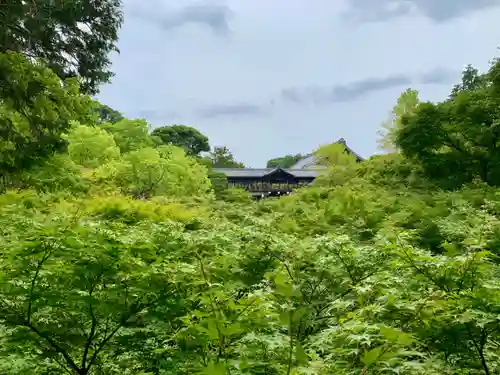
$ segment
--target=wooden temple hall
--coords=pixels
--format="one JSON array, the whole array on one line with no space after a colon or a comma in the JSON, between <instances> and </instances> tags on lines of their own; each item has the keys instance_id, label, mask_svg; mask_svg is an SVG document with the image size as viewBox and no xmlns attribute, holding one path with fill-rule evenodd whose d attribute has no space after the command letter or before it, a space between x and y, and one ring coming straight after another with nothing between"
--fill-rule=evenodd
<instances>
[{"instance_id":1,"label":"wooden temple hall","mask_svg":"<svg viewBox=\"0 0 500 375\"><path fill-rule=\"evenodd\" d=\"M272 169L232 168L220 168L216 170L225 174L228 180L228 187L233 187L242 188L250 192L253 196L257 198L269 196L278 196L291 193L293 189L306 185L313 181L319 174L320 170L288 169L283 169L279 168Z\"/></svg>"},{"instance_id":2,"label":"wooden temple hall","mask_svg":"<svg viewBox=\"0 0 500 375\"><path fill-rule=\"evenodd\" d=\"M248 168L217 168L216 170L226 175L228 182L228 187L233 187L242 188L250 192L256 198L263 198L269 196L278 196L290 194L295 189L306 185L310 183L318 176L325 167L319 164L313 154L307 155L290 168L285 169L281 168L264 168L260 169ZM355 156L357 161L364 160L361 156L357 154L346 145L345 140L341 138L337 143L342 143L345 147L345 151Z\"/></svg>"}]
</instances>

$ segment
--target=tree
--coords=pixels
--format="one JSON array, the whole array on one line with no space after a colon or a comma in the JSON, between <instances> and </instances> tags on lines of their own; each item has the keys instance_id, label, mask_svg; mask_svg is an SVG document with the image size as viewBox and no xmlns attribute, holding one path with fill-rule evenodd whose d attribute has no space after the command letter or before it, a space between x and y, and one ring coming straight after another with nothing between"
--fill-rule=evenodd
<instances>
[{"instance_id":1,"label":"tree","mask_svg":"<svg viewBox=\"0 0 500 375\"><path fill-rule=\"evenodd\" d=\"M42 64L37 62L31 62L21 55L9 52L0 54L0 172L14 172L41 162L55 152L64 150L66 144L62 136L70 127L70 120L85 122L92 120L90 98L80 95L77 79L69 79L62 82L52 71Z\"/></svg>"},{"instance_id":2,"label":"tree","mask_svg":"<svg viewBox=\"0 0 500 375\"><path fill-rule=\"evenodd\" d=\"M76 123L65 138L69 141L68 152L72 160L78 164L88 168L94 168L111 161L120 158L120 150L114 141L113 136L102 129L95 127L87 126Z\"/></svg>"},{"instance_id":3,"label":"tree","mask_svg":"<svg viewBox=\"0 0 500 375\"><path fill-rule=\"evenodd\" d=\"M144 148L124 154L121 160L104 165L95 173L99 181L113 181L122 189L124 193L129 194L136 198L146 199L155 196L197 196L205 194L210 190L210 182L207 175L207 170L193 159L185 155L183 150L174 146L162 146L158 148Z\"/></svg>"},{"instance_id":4,"label":"tree","mask_svg":"<svg viewBox=\"0 0 500 375\"><path fill-rule=\"evenodd\" d=\"M300 154L290 155L286 155L281 157L270 159L267 163L266 167L269 168L274 168L278 167L285 168L290 168L300 160L306 156L304 155Z\"/></svg>"},{"instance_id":5,"label":"tree","mask_svg":"<svg viewBox=\"0 0 500 375\"><path fill-rule=\"evenodd\" d=\"M118 51L115 44L118 38L118 31L123 21L121 10L121 0L89 0L83 1L41 0L11 2L7 6L3 6L0 12L0 52L13 51L22 53L30 59L45 60L50 68L62 79L78 76L81 78L81 88L84 93L93 94L97 93L100 84L108 82L113 74L107 70L110 64L109 54L114 51Z\"/></svg>"},{"instance_id":6,"label":"tree","mask_svg":"<svg viewBox=\"0 0 500 375\"><path fill-rule=\"evenodd\" d=\"M208 175L208 176L210 180L212 189L214 193L217 198L221 198L226 190L228 189L228 181L227 176L223 173L219 172L215 170L209 170Z\"/></svg>"},{"instance_id":7,"label":"tree","mask_svg":"<svg viewBox=\"0 0 500 375\"><path fill-rule=\"evenodd\" d=\"M157 137L164 145L172 145L180 147L184 149L189 156L197 156L202 152L206 152L210 151L209 141L207 137L194 128L184 125L173 125L169 126L165 126L154 129L151 136Z\"/></svg>"},{"instance_id":8,"label":"tree","mask_svg":"<svg viewBox=\"0 0 500 375\"><path fill-rule=\"evenodd\" d=\"M87 193L90 187L90 180L83 175L81 170L81 166L77 165L68 155L59 153L47 159L42 163L31 168L23 171L15 176L17 186L28 189L34 189L41 192L45 192L56 193L62 195L66 193L72 194Z\"/></svg>"},{"instance_id":9,"label":"tree","mask_svg":"<svg viewBox=\"0 0 500 375\"><path fill-rule=\"evenodd\" d=\"M455 98L458 93L465 91L472 91L478 88L485 83L485 76L480 74L478 69L469 64L464 69L462 72L462 79L461 83L454 86L451 93L450 98Z\"/></svg>"},{"instance_id":10,"label":"tree","mask_svg":"<svg viewBox=\"0 0 500 375\"><path fill-rule=\"evenodd\" d=\"M448 100L436 104L428 102L420 105L414 115L403 117L402 126L397 133L397 143L405 155L421 164L430 178L444 182L450 187L455 187L472 180L477 177L488 184L495 185L500 185L500 154L498 150L500 143L500 111L498 110L500 102L500 62L496 61L491 67L488 73L483 76L483 84L474 87L470 90L457 91L456 95Z\"/></svg>"},{"instance_id":11,"label":"tree","mask_svg":"<svg viewBox=\"0 0 500 375\"><path fill-rule=\"evenodd\" d=\"M101 123L109 123L113 124L124 119L123 115L119 112L106 105L100 103L96 101L95 102L95 110L98 116L98 122Z\"/></svg>"},{"instance_id":12,"label":"tree","mask_svg":"<svg viewBox=\"0 0 500 375\"><path fill-rule=\"evenodd\" d=\"M154 144L149 134L149 125L144 119L134 119L136 120L122 119L114 123L105 122L100 125L100 126L114 136L115 141L122 153L138 150L139 148L152 147Z\"/></svg>"},{"instance_id":13,"label":"tree","mask_svg":"<svg viewBox=\"0 0 500 375\"><path fill-rule=\"evenodd\" d=\"M410 89L406 89L400 96L397 101L397 104L394 106L389 119L381 125L382 129L378 133L380 137L378 141L379 149L391 152L397 151L396 140L396 135L401 126L401 121L404 116L408 116L414 113L420 102L418 95L418 91Z\"/></svg>"},{"instance_id":14,"label":"tree","mask_svg":"<svg viewBox=\"0 0 500 375\"><path fill-rule=\"evenodd\" d=\"M208 156L211 162L212 168L245 168L244 164L240 162L235 161L234 157L230 151L225 145L221 147L214 147Z\"/></svg>"},{"instance_id":15,"label":"tree","mask_svg":"<svg viewBox=\"0 0 500 375\"><path fill-rule=\"evenodd\" d=\"M345 144L339 142L335 142L328 145L321 146L316 150L314 152L318 165L324 165L329 167L338 166L351 166L356 164L356 157L348 152L345 147Z\"/></svg>"},{"instance_id":16,"label":"tree","mask_svg":"<svg viewBox=\"0 0 500 375\"><path fill-rule=\"evenodd\" d=\"M0 216L4 239L9 240L9 245L3 240L0 244L0 271L3 279L0 285L0 327L8 331L8 337L2 335L2 357L8 358L23 353L22 359L34 363L33 374L48 374L65 373L81 375L100 373L106 368L113 373L113 363L127 345L128 355L138 339L145 346L141 337L154 335L152 329L145 329L156 313L166 308L170 312L163 318L176 320L183 311L173 305L179 300L181 288L175 285L175 277L169 270L169 251L154 244L153 235L149 239L136 237L137 232L132 229L122 232L114 230L112 222L97 224L96 220L77 211L62 216L54 212L47 215L31 215L31 222L25 221L27 212L19 207L18 214L10 219L17 222L4 227L9 221L5 209ZM163 252L161 261L151 259L148 251L135 251L141 247L153 249ZM16 204L16 198L11 196L11 204ZM12 350L5 353L5 344ZM134 359L129 357L128 366Z\"/></svg>"}]
</instances>

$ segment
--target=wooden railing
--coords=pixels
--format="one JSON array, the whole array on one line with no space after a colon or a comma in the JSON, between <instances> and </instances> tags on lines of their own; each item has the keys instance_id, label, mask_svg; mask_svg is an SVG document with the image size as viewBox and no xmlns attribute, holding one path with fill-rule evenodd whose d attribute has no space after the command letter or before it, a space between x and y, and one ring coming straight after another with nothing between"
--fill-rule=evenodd
<instances>
[{"instance_id":1,"label":"wooden railing","mask_svg":"<svg viewBox=\"0 0 500 375\"><path fill-rule=\"evenodd\" d=\"M261 181L257 181L250 183L235 183L230 181L228 184L229 187L236 188L241 188L251 192L256 193L278 192L285 193L290 192L300 187L307 185L310 182L288 183L276 183Z\"/></svg>"}]
</instances>

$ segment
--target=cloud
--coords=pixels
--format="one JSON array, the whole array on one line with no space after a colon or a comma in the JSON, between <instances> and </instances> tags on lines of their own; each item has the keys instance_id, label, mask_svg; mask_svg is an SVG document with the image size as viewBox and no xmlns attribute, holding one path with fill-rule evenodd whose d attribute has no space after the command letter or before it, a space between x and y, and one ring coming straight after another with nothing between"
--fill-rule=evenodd
<instances>
[{"instance_id":1,"label":"cloud","mask_svg":"<svg viewBox=\"0 0 500 375\"><path fill-rule=\"evenodd\" d=\"M150 109L137 109L139 110L132 111L125 113L126 117L135 119L137 118L144 119L150 123L165 125L173 123L177 121L180 117L180 113L173 111L166 111Z\"/></svg>"},{"instance_id":2,"label":"cloud","mask_svg":"<svg viewBox=\"0 0 500 375\"><path fill-rule=\"evenodd\" d=\"M207 26L216 34L225 35L230 32L229 24L229 20L233 14L230 8L224 5L214 4L204 4L200 3L183 7L179 9L166 12L157 9L145 11L145 8L137 8L134 15L148 21L153 21L160 25L164 30L173 30L191 24Z\"/></svg>"},{"instance_id":3,"label":"cloud","mask_svg":"<svg viewBox=\"0 0 500 375\"><path fill-rule=\"evenodd\" d=\"M444 68L438 67L417 77L420 84L449 84L457 82L460 80L460 72L451 70Z\"/></svg>"},{"instance_id":4,"label":"cloud","mask_svg":"<svg viewBox=\"0 0 500 375\"><path fill-rule=\"evenodd\" d=\"M412 83L412 78L404 75L396 75L383 78L370 78L358 81L345 85L341 85L329 87L312 86L306 87L292 87L286 88L281 91L281 98L286 101L296 103L326 104L353 101L371 93L395 87L405 86Z\"/></svg>"},{"instance_id":5,"label":"cloud","mask_svg":"<svg viewBox=\"0 0 500 375\"><path fill-rule=\"evenodd\" d=\"M204 118L211 118L231 116L235 117L244 116L254 116L264 114L266 111L264 106L246 103L238 103L240 104L217 105L212 106L208 106L198 111L199 115Z\"/></svg>"},{"instance_id":6,"label":"cloud","mask_svg":"<svg viewBox=\"0 0 500 375\"><path fill-rule=\"evenodd\" d=\"M500 6L500 0L376 0L348 0L348 8L347 15L360 21L370 22L379 21L384 21L396 17L415 13L419 13L436 22L445 22L468 14L474 11L483 10L488 8Z\"/></svg>"}]
</instances>

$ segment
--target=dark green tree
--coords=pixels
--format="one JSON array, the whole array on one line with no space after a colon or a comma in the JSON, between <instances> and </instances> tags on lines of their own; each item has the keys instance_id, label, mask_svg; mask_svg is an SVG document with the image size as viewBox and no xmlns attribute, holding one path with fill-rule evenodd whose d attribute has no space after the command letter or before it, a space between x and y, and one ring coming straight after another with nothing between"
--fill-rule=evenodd
<instances>
[{"instance_id":1,"label":"dark green tree","mask_svg":"<svg viewBox=\"0 0 500 375\"><path fill-rule=\"evenodd\" d=\"M225 146L220 147L214 147L210 153L208 157L210 159L211 163L214 168L245 168L244 164L235 160L233 155L229 149Z\"/></svg>"},{"instance_id":2,"label":"dark green tree","mask_svg":"<svg viewBox=\"0 0 500 375\"><path fill-rule=\"evenodd\" d=\"M96 101L95 104L95 113L96 111L98 117L98 121L101 123L109 123L113 124L118 122L124 119L124 117L121 113L106 105L100 103Z\"/></svg>"},{"instance_id":3,"label":"dark green tree","mask_svg":"<svg viewBox=\"0 0 500 375\"><path fill-rule=\"evenodd\" d=\"M193 156L197 156L202 152L206 152L210 151L210 147L208 138L196 129L192 127L184 125L173 125L169 126L164 126L154 129L152 133L152 136L159 140L163 144L181 147L185 150L188 155Z\"/></svg>"},{"instance_id":4,"label":"dark green tree","mask_svg":"<svg viewBox=\"0 0 500 375\"><path fill-rule=\"evenodd\" d=\"M485 81L486 77L482 74L480 74L478 69L469 64L464 69L462 72L462 78L461 83L454 86L451 93L450 98L454 98L459 93L465 91L471 91L476 89L482 85Z\"/></svg>"},{"instance_id":5,"label":"dark green tree","mask_svg":"<svg viewBox=\"0 0 500 375\"><path fill-rule=\"evenodd\" d=\"M491 185L500 185L500 62L496 61L491 67L488 73L481 77L482 84L476 84L467 78L460 86L467 89L456 91L456 95L448 100L437 104L428 102L419 105L414 116L402 118L402 126L397 135L397 143L404 155L419 162L429 177L446 183L447 187L455 187L477 178ZM464 77L469 76L464 73Z\"/></svg>"},{"instance_id":6,"label":"dark green tree","mask_svg":"<svg viewBox=\"0 0 500 375\"><path fill-rule=\"evenodd\" d=\"M118 32L123 20L121 9L121 0L35 0L25 1L16 0L3 2L0 8L0 52L13 51L20 52L30 58L47 60L49 66L59 77L64 78L77 76L81 77L81 88L84 93L93 94L97 93L100 84L108 82L113 75L108 69L110 62L109 53L118 50L115 44L118 38Z\"/></svg>"}]
</instances>

